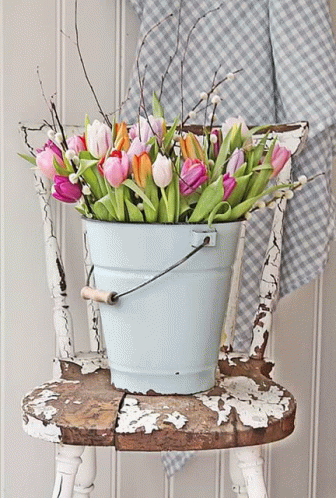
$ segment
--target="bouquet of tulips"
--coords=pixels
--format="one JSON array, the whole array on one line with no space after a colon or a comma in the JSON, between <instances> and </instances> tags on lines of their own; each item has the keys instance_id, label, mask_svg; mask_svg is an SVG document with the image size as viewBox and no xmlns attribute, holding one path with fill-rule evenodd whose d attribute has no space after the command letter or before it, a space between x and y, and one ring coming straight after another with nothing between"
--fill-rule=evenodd
<instances>
[{"instance_id":1,"label":"bouquet of tulips","mask_svg":"<svg viewBox=\"0 0 336 498\"><path fill-rule=\"evenodd\" d=\"M36 149L36 157L21 155L34 164L52 181L52 196L65 203L76 203L76 209L87 218L115 222L178 223L208 223L233 221L247 217L252 210L262 206L261 197L279 190L290 198L292 185L268 185L270 180L280 172L290 157L290 151L278 145L275 138L271 143L266 132L256 144L252 141L253 136L261 127L249 130L242 118L230 118L220 127L199 127L201 134L183 130L178 117L170 126L166 123L162 106L154 92L152 104L152 115L138 118L137 122L130 126L123 122L114 122L111 127L97 120L91 124L86 116L85 134L67 137L62 126L59 132L55 129L48 130L48 140L42 149Z\"/></svg>"}]
</instances>

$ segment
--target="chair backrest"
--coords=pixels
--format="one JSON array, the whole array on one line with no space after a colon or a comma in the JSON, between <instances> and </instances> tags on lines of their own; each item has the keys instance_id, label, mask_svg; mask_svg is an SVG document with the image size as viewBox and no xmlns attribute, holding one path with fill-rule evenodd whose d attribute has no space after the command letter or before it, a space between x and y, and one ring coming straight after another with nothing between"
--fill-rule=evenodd
<instances>
[{"instance_id":1,"label":"chair backrest","mask_svg":"<svg viewBox=\"0 0 336 498\"><path fill-rule=\"evenodd\" d=\"M39 198L43 221L46 262L48 284L54 304L54 326L57 338L58 354L59 358L69 358L75 354L72 318L67 300L67 291L64 267L55 228L55 220L51 203L50 182L38 169L34 169L35 187ZM274 210L274 216L260 282L260 295L258 309L256 310L250 354L253 358L262 359L264 354L272 322L272 314L277 298L279 282L281 255L283 219L287 201L285 197L278 198ZM261 131L270 130L269 142L277 135L280 146L286 146L293 155L298 153L308 133L308 124L304 122L290 124L269 126ZM228 351L232 351L232 346L235 330L235 321L239 291L241 271L239 262L242 258L237 258L233 271L231 289L226 320L222 330L226 338L225 346ZM89 336L91 351L102 352L103 346L99 308L96 302L88 301L87 305L89 325ZM35 141L40 145L45 139L45 127L29 127L22 125L21 130L25 143L30 146L32 142L27 139L28 131L33 132ZM91 266L90 255L85 232L83 229L83 243L85 277L87 280ZM290 180L291 168L291 159L277 178L280 183L286 183ZM246 224L244 222L237 251L243 253ZM66 131L71 135L76 127L66 127ZM259 141L262 135L255 135L254 141ZM95 286L91 275L91 285Z\"/></svg>"}]
</instances>

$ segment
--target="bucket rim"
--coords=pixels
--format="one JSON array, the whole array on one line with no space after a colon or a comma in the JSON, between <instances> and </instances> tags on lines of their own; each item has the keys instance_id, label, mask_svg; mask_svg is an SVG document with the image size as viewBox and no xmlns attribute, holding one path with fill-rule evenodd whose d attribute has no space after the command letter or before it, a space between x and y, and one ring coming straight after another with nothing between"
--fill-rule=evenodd
<instances>
[{"instance_id":1,"label":"bucket rim","mask_svg":"<svg viewBox=\"0 0 336 498\"><path fill-rule=\"evenodd\" d=\"M146 227L153 226L160 226L164 227L167 226L171 227L176 226L185 226L194 227L192 226L207 227L210 231L212 227L217 226L241 224L247 220L243 219L239 219L234 221L217 222L210 225L207 223L199 223L177 222L166 222L162 223L156 222L151 223L145 222L125 222L115 221L101 220L90 218L84 217L86 216L81 216L82 220L86 222L90 222L104 224L109 225L128 226L133 226L133 225Z\"/></svg>"}]
</instances>

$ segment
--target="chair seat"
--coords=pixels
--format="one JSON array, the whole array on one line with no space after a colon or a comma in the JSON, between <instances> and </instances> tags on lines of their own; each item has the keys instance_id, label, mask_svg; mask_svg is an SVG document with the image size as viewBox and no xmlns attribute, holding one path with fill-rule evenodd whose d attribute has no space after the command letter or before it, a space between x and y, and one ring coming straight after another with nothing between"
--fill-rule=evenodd
<instances>
[{"instance_id":1,"label":"chair seat","mask_svg":"<svg viewBox=\"0 0 336 498\"><path fill-rule=\"evenodd\" d=\"M294 430L296 404L293 395L270 379L269 373L273 365L265 360L254 360L242 355L221 353L215 387L208 391L192 395L145 395L129 394L111 387L109 369L99 367L83 368L84 360L72 359L60 361L62 378L48 382L36 388L25 396L22 403L24 429L29 435L53 442L75 445L92 446L114 446L121 451L202 450L217 449L264 444L285 438Z\"/></svg>"}]
</instances>

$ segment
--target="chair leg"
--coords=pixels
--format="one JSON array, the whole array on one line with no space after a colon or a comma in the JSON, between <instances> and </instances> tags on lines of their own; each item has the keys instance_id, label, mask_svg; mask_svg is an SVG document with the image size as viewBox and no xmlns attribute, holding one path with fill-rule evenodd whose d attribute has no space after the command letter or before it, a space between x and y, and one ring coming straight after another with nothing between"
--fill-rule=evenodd
<instances>
[{"instance_id":1,"label":"chair leg","mask_svg":"<svg viewBox=\"0 0 336 498\"><path fill-rule=\"evenodd\" d=\"M264 481L263 472L263 459L261 456L261 446L255 446L253 447L244 447L235 449L235 453L238 459L238 465L243 474L248 498L267 498L267 493Z\"/></svg>"},{"instance_id":2,"label":"chair leg","mask_svg":"<svg viewBox=\"0 0 336 498\"><path fill-rule=\"evenodd\" d=\"M90 495L94 488L94 482L96 475L96 447L85 447L83 454L81 458L82 462L79 467L76 478L75 482L73 498L90 498Z\"/></svg>"},{"instance_id":3,"label":"chair leg","mask_svg":"<svg viewBox=\"0 0 336 498\"><path fill-rule=\"evenodd\" d=\"M84 451L84 447L80 446L64 445L60 445L58 451L56 458L56 478L52 498L72 498L75 479L81 461L80 457Z\"/></svg>"},{"instance_id":4,"label":"chair leg","mask_svg":"<svg viewBox=\"0 0 336 498\"><path fill-rule=\"evenodd\" d=\"M229 449L229 466L230 474L232 485L232 490L237 494L237 498L248 498L247 491L245 484L245 480L242 471L239 466L239 462L237 454L235 449Z\"/></svg>"}]
</instances>

